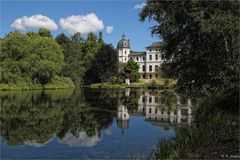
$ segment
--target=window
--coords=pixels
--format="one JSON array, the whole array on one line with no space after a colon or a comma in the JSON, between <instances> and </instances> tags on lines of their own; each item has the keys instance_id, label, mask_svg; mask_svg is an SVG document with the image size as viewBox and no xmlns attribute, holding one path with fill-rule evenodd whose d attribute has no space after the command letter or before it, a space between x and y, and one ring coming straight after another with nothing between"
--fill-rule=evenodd
<instances>
[{"instance_id":1,"label":"window","mask_svg":"<svg viewBox=\"0 0 240 160\"><path fill-rule=\"evenodd\" d=\"M142 67L143 72L144 71L146 70L145 65L142 66Z\"/></svg>"},{"instance_id":2,"label":"window","mask_svg":"<svg viewBox=\"0 0 240 160\"><path fill-rule=\"evenodd\" d=\"M156 54L155 57L156 60L158 60L158 54Z\"/></svg>"},{"instance_id":3,"label":"window","mask_svg":"<svg viewBox=\"0 0 240 160\"><path fill-rule=\"evenodd\" d=\"M142 97L142 103L146 102L145 101L145 97Z\"/></svg>"},{"instance_id":4,"label":"window","mask_svg":"<svg viewBox=\"0 0 240 160\"><path fill-rule=\"evenodd\" d=\"M125 50L125 56L127 52Z\"/></svg>"},{"instance_id":5,"label":"window","mask_svg":"<svg viewBox=\"0 0 240 160\"><path fill-rule=\"evenodd\" d=\"M158 103L158 97L155 97L155 103Z\"/></svg>"},{"instance_id":6,"label":"window","mask_svg":"<svg viewBox=\"0 0 240 160\"><path fill-rule=\"evenodd\" d=\"M149 71L152 71L152 66L150 64L149 69Z\"/></svg>"},{"instance_id":7,"label":"window","mask_svg":"<svg viewBox=\"0 0 240 160\"><path fill-rule=\"evenodd\" d=\"M151 108L149 108L149 114L151 114Z\"/></svg>"},{"instance_id":8,"label":"window","mask_svg":"<svg viewBox=\"0 0 240 160\"><path fill-rule=\"evenodd\" d=\"M164 59L164 55L162 53L161 58Z\"/></svg>"},{"instance_id":9,"label":"window","mask_svg":"<svg viewBox=\"0 0 240 160\"><path fill-rule=\"evenodd\" d=\"M151 48L150 51L151 53Z\"/></svg>"},{"instance_id":10,"label":"window","mask_svg":"<svg viewBox=\"0 0 240 160\"><path fill-rule=\"evenodd\" d=\"M147 78L146 77L145 73L144 75L143 73L143 79Z\"/></svg>"},{"instance_id":11,"label":"window","mask_svg":"<svg viewBox=\"0 0 240 160\"><path fill-rule=\"evenodd\" d=\"M143 57L143 61L145 61L145 57Z\"/></svg>"},{"instance_id":12,"label":"window","mask_svg":"<svg viewBox=\"0 0 240 160\"><path fill-rule=\"evenodd\" d=\"M175 109L174 111L174 115L177 115L177 111Z\"/></svg>"},{"instance_id":13,"label":"window","mask_svg":"<svg viewBox=\"0 0 240 160\"><path fill-rule=\"evenodd\" d=\"M136 58L137 62L139 59L137 56Z\"/></svg>"},{"instance_id":14,"label":"window","mask_svg":"<svg viewBox=\"0 0 240 160\"><path fill-rule=\"evenodd\" d=\"M152 55L149 55L149 60L152 60Z\"/></svg>"},{"instance_id":15,"label":"window","mask_svg":"<svg viewBox=\"0 0 240 160\"><path fill-rule=\"evenodd\" d=\"M158 65L155 65L155 71L159 70L158 69Z\"/></svg>"},{"instance_id":16,"label":"window","mask_svg":"<svg viewBox=\"0 0 240 160\"><path fill-rule=\"evenodd\" d=\"M158 78L158 74L156 74L155 76L156 80Z\"/></svg>"},{"instance_id":17,"label":"window","mask_svg":"<svg viewBox=\"0 0 240 160\"><path fill-rule=\"evenodd\" d=\"M149 97L149 103L152 103L152 97Z\"/></svg>"},{"instance_id":18,"label":"window","mask_svg":"<svg viewBox=\"0 0 240 160\"><path fill-rule=\"evenodd\" d=\"M157 108L155 108L155 114L157 114Z\"/></svg>"},{"instance_id":19,"label":"window","mask_svg":"<svg viewBox=\"0 0 240 160\"><path fill-rule=\"evenodd\" d=\"M126 57L125 60L126 61L127 61Z\"/></svg>"},{"instance_id":20,"label":"window","mask_svg":"<svg viewBox=\"0 0 240 160\"><path fill-rule=\"evenodd\" d=\"M162 108L161 110L161 114L164 114L164 110Z\"/></svg>"},{"instance_id":21,"label":"window","mask_svg":"<svg viewBox=\"0 0 240 160\"><path fill-rule=\"evenodd\" d=\"M149 78L152 79L152 75L150 74Z\"/></svg>"}]
</instances>

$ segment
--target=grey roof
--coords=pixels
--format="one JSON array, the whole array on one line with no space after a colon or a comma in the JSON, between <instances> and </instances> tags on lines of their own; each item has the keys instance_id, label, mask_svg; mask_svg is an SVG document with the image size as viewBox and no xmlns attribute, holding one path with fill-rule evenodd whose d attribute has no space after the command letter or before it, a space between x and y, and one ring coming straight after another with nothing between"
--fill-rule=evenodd
<instances>
[{"instance_id":1,"label":"grey roof","mask_svg":"<svg viewBox=\"0 0 240 160\"><path fill-rule=\"evenodd\" d=\"M130 43L129 38L128 40L124 34L122 35L122 39L118 42L117 47L118 48L130 48Z\"/></svg>"},{"instance_id":2,"label":"grey roof","mask_svg":"<svg viewBox=\"0 0 240 160\"><path fill-rule=\"evenodd\" d=\"M129 55L130 56L145 56L146 54L146 52L139 52L131 51Z\"/></svg>"},{"instance_id":3,"label":"grey roof","mask_svg":"<svg viewBox=\"0 0 240 160\"><path fill-rule=\"evenodd\" d=\"M153 42L151 45L146 47L147 48L159 48L163 46L163 43L161 42Z\"/></svg>"}]
</instances>

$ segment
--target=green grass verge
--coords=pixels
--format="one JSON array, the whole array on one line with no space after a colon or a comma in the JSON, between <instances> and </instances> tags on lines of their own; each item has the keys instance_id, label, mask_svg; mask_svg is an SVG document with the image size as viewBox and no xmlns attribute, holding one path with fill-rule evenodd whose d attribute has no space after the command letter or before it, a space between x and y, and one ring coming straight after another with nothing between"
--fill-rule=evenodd
<instances>
[{"instance_id":1,"label":"green grass verge","mask_svg":"<svg viewBox=\"0 0 240 160\"><path fill-rule=\"evenodd\" d=\"M173 89L176 85L177 81L176 80L161 78L162 79L158 79L146 81L142 79L136 82L132 82L129 86L124 83L118 84L114 84L110 82L102 83L95 83L90 85L90 88L124 88L131 87L131 86L144 88L155 89Z\"/></svg>"},{"instance_id":2,"label":"green grass verge","mask_svg":"<svg viewBox=\"0 0 240 160\"><path fill-rule=\"evenodd\" d=\"M23 82L16 84L0 84L0 90L40 90L45 89L43 90L52 89L63 89L74 88L75 86L73 82L70 78L65 77L61 77L57 76L52 80L52 82L45 85L29 83L25 82Z\"/></svg>"},{"instance_id":3,"label":"green grass verge","mask_svg":"<svg viewBox=\"0 0 240 160\"><path fill-rule=\"evenodd\" d=\"M104 83L98 83L92 84L91 83L90 88L127 88L127 85L123 83L124 84L112 84L108 82Z\"/></svg>"}]
</instances>

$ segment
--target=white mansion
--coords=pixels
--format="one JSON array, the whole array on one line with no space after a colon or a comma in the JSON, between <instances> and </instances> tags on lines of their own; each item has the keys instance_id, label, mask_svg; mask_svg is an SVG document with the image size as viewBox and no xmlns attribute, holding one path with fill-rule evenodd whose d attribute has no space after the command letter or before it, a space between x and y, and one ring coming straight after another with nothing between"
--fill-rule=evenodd
<instances>
[{"instance_id":1,"label":"white mansion","mask_svg":"<svg viewBox=\"0 0 240 160\"><path fill-rule=\"evenodd\" d=\"M162 55L161 51L160 53L161 42L153 42L150 46L146 47L146 51L144 52L135 52L130 50L130 43L129 39L126 38L124 34L123 33L122 38L118 43L117 47L118 57L118 61L121 63L126 63L131 59L135 62L137 62L139 66L139 73L141 74L141 78L146 79L151 79L158 78L158 73L157 71L160 66L163 62Z\"/></svg>"}]
</instances>

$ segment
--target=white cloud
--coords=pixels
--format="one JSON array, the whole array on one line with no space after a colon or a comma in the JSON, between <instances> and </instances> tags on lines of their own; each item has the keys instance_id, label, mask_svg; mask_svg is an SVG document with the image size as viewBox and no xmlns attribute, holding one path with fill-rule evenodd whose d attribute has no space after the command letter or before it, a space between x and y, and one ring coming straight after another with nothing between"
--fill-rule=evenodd
<instances>
[{"instance_id":1,"label":"white cloud","mask_svg":"<svg viewBox=\"0 0 240 160\"><path fill-rule=\"evenodd\" d=\"M86 132L79 132L78 136L77 137L75 136L71 133L66 133L65 137L61 139L58 140L60 144L61 143L66 144L70 146L71 147L90 147L95 146L100 140L101 142L101 138L99 136L98 138L98 133L97 133L93 136L91 137L87 136Z\"/></svg>"},{"instance_id":2,"label":"white cloud","mask_svg":"<svg viewBox=\"0 0 240 160\"><path fill-rule=\"evenodd\" d=\"M143 3L136 4L134 7L134 9L143 9L143 7L147 4L143 2Z\"/></svg>"},{"instance_id":3,"label":"white cloud","mask_svg":"<svg viewBox=\"0 0 240 160\"><path fill-rule=\"evenodd\" d=\"M109 34L113 32L114 28L113 26L107 26L106 28L106 32Z\"/></svg>"},{"instance_id":4,"label":"white cloud","mask_svg":"<svg viewBox=\"0 0 240 160\"><path fill-rule=\"evenodd\" d=\"M82 15L73 15L69 17L60 19L59 23L62 28L71 34L73 34L77 32L83 33L96 32L103 29L104 27L103 21L97 17L94 13L88 13L90 14Z\"/></svg>"},{"instance_id":5,"label":"white cloud","mask_svg":"<svg viewBox=\"0 0 240 160\"><path fill-rule=\"evenodd\" d=\"M16 19L11 25L12 28L19 31L30 31L41 28L45 28L51 31L59 29L58 28L58 27L54 21L47 17L42 15L35 15L28 17L26 16Z\"/></svg>"},{"instance_id":6,"label":"white cloud","mask_svg":"<svg viewBox=\"0 0 240 160\"><path fill-rule=\"evenodd\" d=\"M37 147L42 147L51 142L52 140L52 138L47 141L43 143L39 143L35 140L28 140L24 142L24 144L29 146L39 148Z\"/></svg>"}]
</instances>

